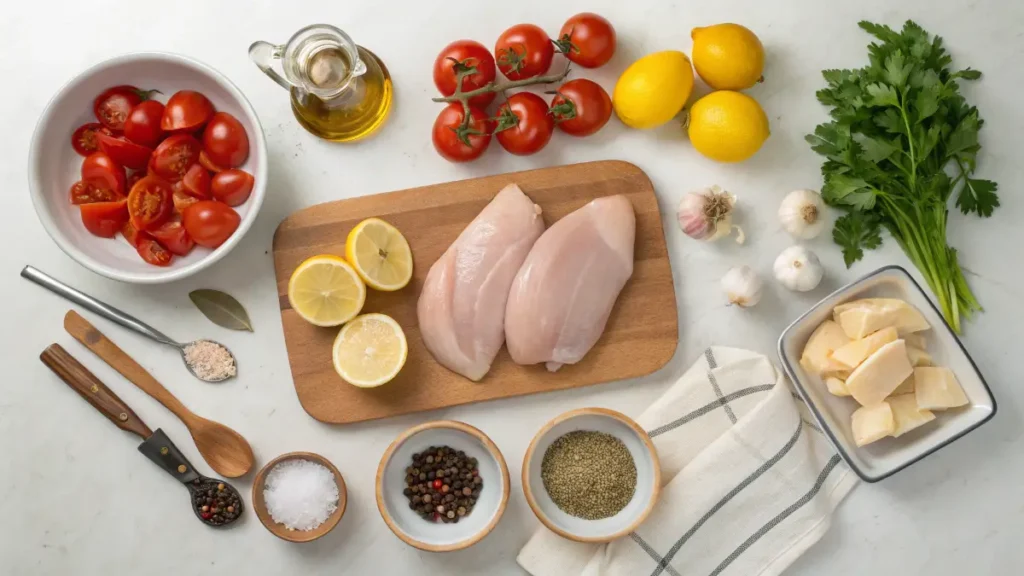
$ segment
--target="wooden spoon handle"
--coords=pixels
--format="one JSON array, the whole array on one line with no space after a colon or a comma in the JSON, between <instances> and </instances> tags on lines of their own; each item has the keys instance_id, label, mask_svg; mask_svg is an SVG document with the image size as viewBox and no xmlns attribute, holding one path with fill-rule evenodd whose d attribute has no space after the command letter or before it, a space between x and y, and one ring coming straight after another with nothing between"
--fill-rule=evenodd
<instances>
[{"instance_id":1,"label":"wooden spoon handle","mask_svg":"<svg viewBox=\"0 0 1024 576\"><path fill-rule=\"evenodd\" d=\"M58 344L52 344L41 353L40 359L67 384L101 413L122 429L137 434L145 440L154 434L128 406L93 374Z\"/></svg>"},{"instance_id":2,"label":"wooden spoon handle","mask_svg":"<svg viewBox=\"0 0 1024 576\"><path fill-rule=\"evenodd\" d=\"M98 331L94 326L73 310L67 312L64 321L64 326L67 332L92 351L109 365L138 387L165 406L188 426L196 416L189 410L172 394L141 366L115 344Z\"/></svg>"}]
</instances>

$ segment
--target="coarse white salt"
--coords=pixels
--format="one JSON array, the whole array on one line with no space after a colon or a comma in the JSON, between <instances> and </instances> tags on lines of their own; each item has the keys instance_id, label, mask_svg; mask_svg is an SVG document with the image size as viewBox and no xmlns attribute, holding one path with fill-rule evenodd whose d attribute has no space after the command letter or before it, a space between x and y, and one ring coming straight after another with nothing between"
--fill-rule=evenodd
<instances>
[{"instance_id":1,"label":"coarse white salt","mask_svg":"<svg viewBox=\"0 0 1024 576\"><path fill-rule=\"evenodd\" d=\"M302 459L293 459L284 461L274 466L266 476L264 484L264 498L267 509L273 520L292 530L306 531L315 529L322 524L336 511L339 498L339 491L332 471L321 464Z\"/></svg>"}]
</instances>

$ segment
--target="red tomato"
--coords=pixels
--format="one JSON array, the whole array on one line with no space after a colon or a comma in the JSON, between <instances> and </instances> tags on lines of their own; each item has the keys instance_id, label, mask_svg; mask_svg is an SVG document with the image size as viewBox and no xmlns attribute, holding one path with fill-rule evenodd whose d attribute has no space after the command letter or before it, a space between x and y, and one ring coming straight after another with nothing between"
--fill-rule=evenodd
<instances>
[{"instance_id":1,"label":"red tomato","mask_svg":"<svg viewBox=\"0 0 1024 576\"><path fill-rule=\"evenodd\" d=\"M558 127L563 131L574 136L586 136L595 133L603 127L610 118L613 109L610 97L601 86L588 79L574 79L560 86L553 100L550 112Z\"/></svg>"},{"instance_id":2,"label":"red tomato","mask_svg":"<svg viewBox=\"0 0 1024 576\"><path fill-rule=\"evenodd\" d=\"M95 202L81 205L81 216L84 226L94 235L111 238L122 226L128 219L128 212L126 206L126 200L122 199L111 202Z\"/></svg>"},{"instance_id":3,"label":"red tomato","mask_svg":"<svg viewBox=\"0 0 1024 576\"><path fill-rule=\"evenodd\" d=\"M445 107L436 119L433 127L432 138L435 149L443 157L452 162L464 162L476 159L483 154L491 142L492 123L487 114L480 109L474 107L470 107L470 122L464 131L460 129L464 118L464 110L461 103L455 102Z\"/></svg>"},{"instance_id":4,"label":"red tomato","mask_svg":"<svg viewBox=\"0 0 1024 576\"><path fill-rule=\"evenodd\" d=\"M117 194L109 188L107 188L105 182L98 180L81 180L74 183L70 190L70 200L73 205L79 205L98 202L113 202L124 198Z\"/></svg>"},{"instance_id":5,"label":"red tomato","mask_svg":"<svg viewBox=\"0 0 1024 576\"><path fill-rule=\"evenodd\" d=\"M181 90L171 96L166 105L162 116L160 125L163 130L169 132L194 132L201 128L214 114L213 104L201 93L188 90Z\"/></svg>"},{"instance_id":6,"label":"red tomato","mask_svg":"<svg viewBox=\"0 0 1024 576\"><path fill-rule=\"evenodd\" d=\"M77 128L72 135L71 140L74 150L79 154L83 156L87 156L99 149L96 135L101 132L112 134L110 130L98 123L87 123Z\"/></svg>"},{"instance_id":7,"label":"red tomato","mask_svg":"<svg viewBox=\"0 0 1024 576\"><path fill-rule=\"evenodd\" d=\"M231 169L216 174L212 179L210 190L214 199L223 202L232 207L242 205L249 197L254 185L254 177L247 172L237 169Z\"/></svg>"},{"instance_id":8,"label":"red tomato","mask_svg":"<svg viewBox=\"0 0 1024 576\"><path fill-rule=\"evenodd\" d=\"M556 122L548 112L548 105L541 96L528 92L519 92L511 96L498 110L498 124L494 135L505 150L515 155L529 155L537 152L546 146L550 139Z\"/></svg>"},{"instance_id":9,"label":"red tomato","mask_svg":"<svg viewBox=\"0 0 1024 576\"><path fill-rule=\"evenodd\" d=\"M152 154L152 149L135 143L122 136L115 136L97 132L96 136L100 149L114 160L119 165L136 170L145 168Z\"/></svg>"},{"instance_id":10,"label":"red tomato","mask_svg":"<svg viewBox=\"0 0 1024 576\"><path fill-rule=\"evenodd\" d=\"M538 26L530 24L519 24L508 29L499 36L495 46L495 55L497 66L506 77L511 80L527 79L543 74L549 69L553 58L554 48L547 34Z\"/></svg>"},{"instance_id":11,"label":"red tomato","mask_svg":"<svg viewBox=\"0 0 1024 576\"><path fill-rule=\"evenodd\" d=\"M149 234L171 253L181 256L187 255L193 248L195 243L185 230L182 224L180 217L174 217L160 226L150 231Z\"/></svg>"},{"instance_id":12,"label":"red tomato","mask_svg":"<svg viewBox=\"0 0 1024 576\"><path fill-rule=\"evenodd\" d=\"M133 226L129 218L121 227L120 231L122 235L130 245L137 248L141 240L149 236L144 232L140 231Z\"/></svg>"},{"instance_id":13,"label":"red tomato","mask_svg":"<svg viewBox=\"0 0 1024 576\"><path fill-rule=\"evenodd\" d=\"M171 253L152 238L146 237L142 237L139 241L136 247L138 253L147 263L161 267L169 265L173 257Z\"/></svg>"},{"instance_id":14,"label":"red tomato","mask_svg":"<svg viewBox=\"0 0 1024 576\"><path fill-rule=\"evenodd\" d=\"M148 99L154 91L145 91L129 85L122 85L109 88L102 93L94 100L93 107L94 114L101 124L111 130L116 131L122 131L131 109L143 101Z\"/></svg>"},{"instance_id":15,"label":"red tomato","mask_svg":"<svg viewBox=\"0 0 1024 576\"><path fill-rule=\"evenodd\" d=\"M155 100L148 100L138 104L132 108L124 124L124 135L130 140L138 144L151 148L156 146L164 136L164 131L160 126L164 108L163 104Z\"/></svg>"},{"instance_id":16,"label":"red tomato","mask_svg":"<svg viewBox=\"0 0 1024 576\"><path fill-rule=\"evenodd\" d=\"M198 164L193 164L188 170L180 183L180 187L174 188L199 199L210 199L211 177L208 171Z\"/></svg>"},{"instance_id":17,"label":"red tomato","mask_svg":"<svg viewBox=\"0 0 1024 576\"><path fill-rule=\"evenodd\" d=\"M187 208L183 215L183 224L188 235L192 237L196 244L209 248L217 248L233 234L240 224L240 217L232 208L222 203L214 201L199 201Z\"/></svg>"},{"instance_id":18,"label":"red tomato","mask_svg":"<svg viewBox=\"0 0 1024 576\"><path fill-rule=\"evenodd\" d=\"M563 25L556 43L569 60L585 68L595 68L603 65L611 59L615 51L616 45L616 35L614 29L608 20L594 13L581 13L572 17Z\"/></svg>"},{"instance_id":19,"label":"red tomato","mask_svg":"<svg viewBox=\"0 0 1024 576\"><path fill-rule=\"evenodd\" d=\"M233 116L224 112L217 112L211 118L203 133L203 149L211 161L218 165L234 168L243 165L249 155L249 141L245 130L241 123Z\"/></svg>"},{"instance_id":20,"label":"red tomato","mask_svg":"<svg viewBox=\"0 0 1024 576\"><path fill-rule=\"evenodd\" d=\"M119 196L124 196L126 191L126 177L124 168L113 160L109 155L101 151L92 154L84 159L81 169L81 175L82 179L111 190Z\"/></svg>"},{"instance_id":21,"label":"red tomato","mask_svg":"<svg viewBox=\"0 0 1024 576\"><path fill-rule=\"evenodd\" d=\"M149 172L173 182L182 179L190 167L198 162L201 145L191 134L178 134L169 137L159 144L153 153L149 168Z\"/></svg>"},{"instance_id":22,"label":"red tomato","mask_svg":"<svg viewBox=\"0 0 1024 576\"><path fill-rule=\"evenodd\" d=\"M179 214L183 214L186 208L199 201L197 197L192 196L178 188L173 191L172 199L174 210Z\"/></svg>"},{"instance_id":23,"label":"red tomato","mask_svg":"<svg viewBox=\"0 0 1024 576\"><path fill-rule=\"evenodd\" d=\"M443 96L450 96L455 93L457 81L456 72L472 67L476 67L476 72L464 76L462 87L464 93L483 87L496 79L495 59L483 44L472 40L458 40L446 46L436 58L433 69L433 77L435 85ZM469 101L470 105L484 109L495 99L497 93L489 92L472 97Z\"/></svg>"},{"instance_id":24,"label":"red tomato","mask_svg":"<svg viewBox=\"0 0 1024 576\"><path fill-rule=\"evenodd\" d=\"M126 190L130 191L133 186L147 174L144 170L135 170L130 173L127 177Z\"/></svg>"},{"instance_id":25,"label":"red tomato","mask_svg":"<svg viewBox=\"0 0 1024 576\"><path fill-rule=\"evenodd\" d=\"M133 226L139 230L148 231L159 226L170 217L173 205L171 185L158 177L151 175L147 175L138 181L132 188L128 196L128 210Z\"/></svg>"},{"instance_id":26,"label":"red tomato","mask_svg":"<svg viewBox=\"0 0 1024 576\"><path fill-rule=\"evenodd\" d=\"M208 171L216 173L226 170L227 169L213 162L204 150L200 152L199 158L199 162L201 166L207 169Z\"/></svg>"}]
</instances>

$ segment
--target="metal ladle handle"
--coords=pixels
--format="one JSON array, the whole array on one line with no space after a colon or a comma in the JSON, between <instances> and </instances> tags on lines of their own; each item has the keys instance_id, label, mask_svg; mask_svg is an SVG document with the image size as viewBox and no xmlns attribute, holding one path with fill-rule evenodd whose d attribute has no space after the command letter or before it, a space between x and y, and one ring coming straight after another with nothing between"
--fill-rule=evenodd
<instances>
[{"instance_id":1,"label":"metal ladle handle","mask_svg":"<svg viewBox=\"0 0 1024 576\"><path fill-rule=\"evenodd\" d=\"M21 271L21 276L80 306L122 326L158 342L181 349L182 345L159 331L124 312L112 306L94 298L66 284L31 266L27 266Z\"/></svg>"}]
</instances>

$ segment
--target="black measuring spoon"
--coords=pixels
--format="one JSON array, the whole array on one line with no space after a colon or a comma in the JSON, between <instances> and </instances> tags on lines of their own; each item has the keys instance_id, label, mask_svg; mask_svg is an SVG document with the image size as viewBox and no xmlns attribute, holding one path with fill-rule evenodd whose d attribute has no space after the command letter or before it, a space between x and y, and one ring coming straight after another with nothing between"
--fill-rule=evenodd
<instances>
[{"instance_id":1,"label":"black measuring spoon","mask_svg":"<svg viewBox=\"0 0 1024 576\"><path fill-rule=\"evenodd\" d=\"M138 448L145 456L185 485L190 493L191 506L198 519L209 526L221 527L232 523L242 516L243 502L236 489L222 480L213 479L199 474L161 429L151 431L132 410L94 375L58 344L52 344L41 353L40 359L67 384L118 427L142 437L144 441Z\"/></svg>"}]
</instances>

